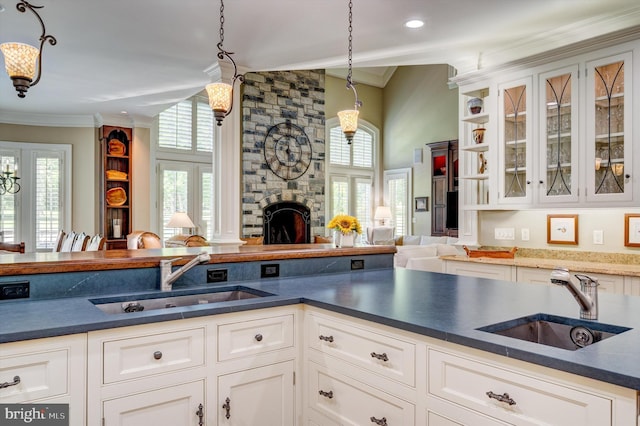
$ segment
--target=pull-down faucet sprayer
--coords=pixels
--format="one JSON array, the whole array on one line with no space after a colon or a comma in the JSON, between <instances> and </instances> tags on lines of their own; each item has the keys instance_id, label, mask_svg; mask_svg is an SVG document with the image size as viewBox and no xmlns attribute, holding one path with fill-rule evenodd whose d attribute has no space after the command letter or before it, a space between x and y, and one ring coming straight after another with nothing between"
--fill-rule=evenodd
<instances>
[{"instance_id":1,"label":"pull-down faucet sprayer","mask_svg":"<svg viewBox=\"0 0 640 426\"><path fill-rule=\"evenodd\" d=\"M179 259L162 260L160 261L161 279L161 291L170 291L174 282L187 271L200 263L204 263L210 261L210 255L206 252L202 252L183 266L171 273L172 262Z\"/></svg>"},{"instance_id":2,"label":"pull-down faucet sprayer","mask_svg":"<svg viewBox=\"0 0 640 426\"><path fill-rule=\"evenodd\" d=\"M598 296L597 292L598 280L581 274L576 274L575 277L579 279L581 286L580 290L572 281L568 269L557 267L551 272L551 283L564 286L573 296L580 306L580 318L585 319L596 320L598 316Z\"/></svg>"}]
</instances>

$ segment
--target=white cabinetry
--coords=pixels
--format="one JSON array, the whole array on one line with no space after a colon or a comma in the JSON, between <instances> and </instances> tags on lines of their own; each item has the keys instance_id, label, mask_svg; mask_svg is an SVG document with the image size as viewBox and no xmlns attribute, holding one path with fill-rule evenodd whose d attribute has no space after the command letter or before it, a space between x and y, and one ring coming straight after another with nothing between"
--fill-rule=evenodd
<instances>
[{"instance_id":1,"label":"white cabinetry","mask_svg":"<svg viewBox=\"0 0 640 426\"><path fill-rule=\"evenodd\" d=\"M2 344L0 348L0 383L8 385L0 389L0 403L60 403L69 404L69 424L73 426L85 425L86 343L86 334L57 337Z\"/></svg>"},{"instance_id":2,"label":"white cabinetry","mask_svg":"<svg viewBox=\"0 0 640 426\"><path fill-rule=\"evenodd\" d=\"M313 418L326 417L337 424L356 425L416 425L415 392L416 371L416 342L403 336L374 325L365 325L361 322L336 315L329 315L308 309L305 318L305 367L305 396L306 420L310 423Z\"/></svg>"},{"instance_id":3,"label":"white cabinetry","mask_svg":"<svg viewBox=\"0 0 640 426\"><path fill-rule=\"evenodd\" d=\"M297 307L266 309L120 328L89 333L88 354L88 425L169 424L173 426L207 424L234 425L259 424L294 425L296 401L294 379L297 361L296 329Z\"/></svg>"},{"instance_id":4,"label":"white cabinetry","mask_svg":"<svg viewBox=\"0 0 640 426\"><path fill-rule=\"evenodd\" d=\"M446 259L444 262L444 267L445 273L472 277L485 278L507 281L514 281L516 276L515 271L515 267L507 265L499 265L495 264L461 261Z\"/></svg>"}]
</instances>

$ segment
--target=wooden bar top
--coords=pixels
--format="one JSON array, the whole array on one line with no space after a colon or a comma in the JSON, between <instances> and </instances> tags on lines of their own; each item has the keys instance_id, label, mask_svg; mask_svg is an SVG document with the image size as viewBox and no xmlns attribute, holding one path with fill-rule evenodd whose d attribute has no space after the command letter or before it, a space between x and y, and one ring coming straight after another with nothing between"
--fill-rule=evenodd
<instances>
[{"instance_id":1,"label":"wooden bar top","mask_svg":"<svg viewBox=\"0 0 640 426\"><path fill-rule=\"evenodd\" d=\"M0 254L0 276L72 272L140 268L157 267L161 259L181 258L174 262L175 266L185 264L194 256L206 250L211 256L210 264L293 259L300 259L342 256L352 256L378 254L392 254L396 251L395 246L358 246L351 248L337 248L331 244L288 244L284 245L221 245L217 246L129 250L105 250L92 252Z\"/></svg>"}]
</instances>

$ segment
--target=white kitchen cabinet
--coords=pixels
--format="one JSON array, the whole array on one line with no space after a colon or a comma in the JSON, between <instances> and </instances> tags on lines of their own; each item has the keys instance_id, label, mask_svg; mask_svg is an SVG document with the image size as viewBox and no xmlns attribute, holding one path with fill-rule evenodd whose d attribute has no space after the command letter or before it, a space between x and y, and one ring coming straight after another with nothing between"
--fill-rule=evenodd
<instances>
[{"instance_id":1,"label":"white kitchen cabinet","mask_svg":"<svg viewBox=\"0 0 640 426\"><path fill-rule=\"evenodd\" d=\"M190 383L174 383L170 386L166 387L106 400L102 401L103 411L103 426L128 426L151 425L197 426L201 420L204 421L204 379Z\"/></svg>"},{"instance_id":2,"label":"white kitchen cabinet","mask_svg":"<svg viewBox=\"0 0 640 426\"><path fill-rule=\"evenodd\" d=\"M294 360L218 376L218 425L250 426L260 424L290 426L295 425L295 412Z\"/></svg>"},{"instance_id":3,"label":"white kitchen cabinet","mask_svg":"<svg viewBox=\"0 0 640 426\"><path fill-rule=\"evenodd\" d=\"M444 267L445 273L472 277L485 278L507 281L514 281L515 277L515 267L508 265L501 265L486 263L459 261L448 259L444 260Z\"/></svg>"},{"instance_id":4,"label":"white kitchen cabinet","mask_svg":"<svg viewBox=\"0 0 640 426\"><path fill-rule=\"evenodd\" d=\"M579 281L574 275L586 275L599 281L598 291L620 294L625 294L625 277L620 275L585 273L578 271L570 271L573 282L579 287ZM550 281L550 276L553 269L535 268L531 268L518 266L516 274L516 282L548 285L552 285Z\"/></svg>"},{"instance_id":5,"label":"white kitchen cabinet","mask_svg":"<svg viewBox=\"0 0 640 426\"><path fill-rule=\"evenodd\" d=\"M640 296L640 277L624 276L624 294L634 296Z\"/></svg>"},{"instance_id":6,"label":"white kitchen cabinet","mask_svg":"<svg viewBox=\"0 0 640 426\"><path fill-rule=\"evenodd\" d=\"M598 386L597 382L591 381L591 386L584 386L578 376L569 381L544 376L535 367L528 371L525 363L503 363L491 361L487 358L468 356L463 352L443 350L436 346L429 348L428 388L429 394L460 406L511 424L520 425L545 425L549 424L597 426L635 424L635 392L611 386Z\"/></svg>"},{"instance_id":7,"label":"white kitchen cabinet","mask_svg":"<svg viewBox=\"0 0 640 426\"><path fill-rule=\"evenodd\" d=\"M550 279L551 271L553 271L549 269L528 267L516 266L516 282L523 283L545 285L551 285Z\"/></svg>"},{"instance_id":8,"label":"white kitchen cabinet","mask_svg":"<svg viewBox=\"0 0 640 426\"><path fill-rule=\"evenodd\" d=\"M285 425L294 425L297 399L294 382L298 349L296 333L297 307L263 309L90 332L88 339L88 424L99 426L139 424L198 425L200 420L205 424L250 425L259 423ZM232 407L236 407L230 420L225 418L226 411L223 407L226 398L230 399Z\"/></svg>"},{"instance_id":9,"label":"white kitchen cabinet","mask_svg":"<svg viewBox=\"0 0 640 426\"><path fill-rule=\"evenodd\" d=\"M533 102L531 77L526 77L498 85L499 112L498 161L498 204L521 205L530 205L532 200L533 125Z\"/></svg>"},{"instance_id":10,"label":"white kitchen cabinet","mask_svg":"<svg viewBox=\"0 0 640 426\"><path fill-rule=\"evenodd\" d=\"M0 403L54 403L69 404L69 424L73 426L85 425L86 363L86 335L82 334L72 335L10 343L0 344L0 382L9 385L0 389Z\"/></svg>"}]
</instances>

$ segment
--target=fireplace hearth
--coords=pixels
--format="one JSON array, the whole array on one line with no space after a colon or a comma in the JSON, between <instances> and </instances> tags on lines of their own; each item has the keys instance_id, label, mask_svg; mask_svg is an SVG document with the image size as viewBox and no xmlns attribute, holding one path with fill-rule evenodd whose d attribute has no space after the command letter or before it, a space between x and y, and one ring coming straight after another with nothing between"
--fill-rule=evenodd
<instances>
[{"instance_id":1,"label":"fireplace hearth","mask_svg":"<svg viewBox=\"0 0 640 426\"><path fill-rule=\"evenodd\" d=\"M298 244L310 242L310 209L301 203L287 201L274 203L263 208L263 228L264 244Z\"/></svg>"}]
</instances>

